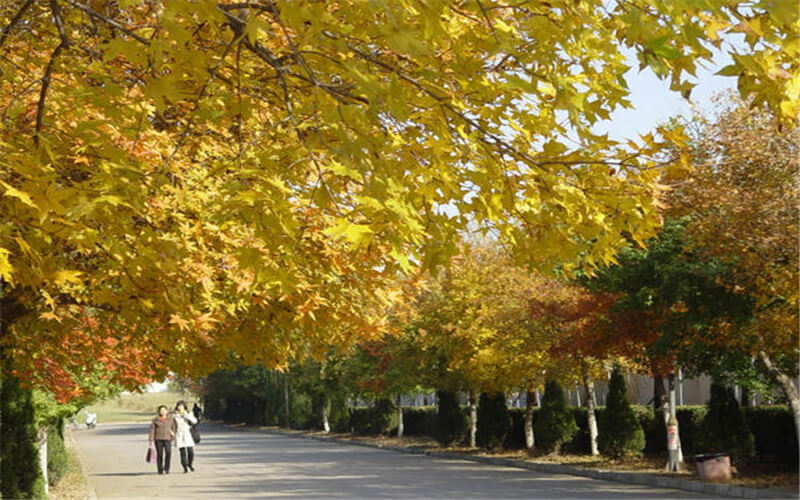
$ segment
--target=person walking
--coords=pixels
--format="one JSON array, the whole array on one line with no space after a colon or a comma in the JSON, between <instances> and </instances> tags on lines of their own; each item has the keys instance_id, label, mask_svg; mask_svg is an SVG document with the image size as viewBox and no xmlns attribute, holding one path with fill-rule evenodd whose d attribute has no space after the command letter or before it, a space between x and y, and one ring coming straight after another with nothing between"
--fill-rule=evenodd
<instances>
[{"instance_id":1,"label":"person walking","mask_svg":"<svg viewBox=\"0 0 800 500\"><path fill-rule=\"evenodd\" d=\"M176 421L174 417L168 414L168 408L164 405L158 406L158 414L152 421L149 434L149 442L155 445L157 457L157 464L158 474L169 474L170 469L171 451L171 444L175 439L177 430Z\"/></svg>"},{"instance_id":2,"label":"person walking","mask_svg":"<svg viewBox=\"0 0 800 500\"><path fill-rule=\"evenodd\" d=\"M202 419L202 410L198 403L196 401L193 406L192 412L198 422Z\"/></svg>"},{"instance_id":3,"label":"person walking","mask_svg":"<svg viewBox=\"0 0 800 500\"><path fill-rule=\"evenodd\" d=\"M191 430L191 426L197 424L198 420L188 409L185 401L177 401L175 409L175 419L177 431L176 434L176 446L179 448L181 463L186 474L189 470L194 471L193 465L194 457L194 447L195 443L192 437Z\"/></svg>"}]
</instances>

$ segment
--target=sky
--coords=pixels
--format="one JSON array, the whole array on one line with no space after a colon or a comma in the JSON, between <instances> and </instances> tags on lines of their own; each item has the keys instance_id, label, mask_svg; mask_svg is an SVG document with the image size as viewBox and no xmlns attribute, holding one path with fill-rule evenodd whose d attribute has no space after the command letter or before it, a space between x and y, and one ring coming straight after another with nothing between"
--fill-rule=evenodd
<instances>
[{"instance_id":1,"label":"sky","mask_svg":"<svg viewBox=\"0 0 800 500\"><path fill-rule=\"evenodd\" d=\"M629 99L633 107L629 109L619 110L612 114L611 119L597 124L593 130L597 133L608 133L610 139L618 140L628 138L635 138L642 134L649 132L672 116L680 114L686 116L691 115L691 104L678 93L669 90L669 81L659 79L648 67L639 72L635 57L632 53L630 59L634 67L625 75L631 92ZM705 69L698 68L697 78L692 80L697 84L691 95L692 102L699 110L711 110L710 98L720 92L736 88L736 78L715 75L715 73L732 62L728 54L716 52L712 63Z\"/></svg>"}]
</instances>

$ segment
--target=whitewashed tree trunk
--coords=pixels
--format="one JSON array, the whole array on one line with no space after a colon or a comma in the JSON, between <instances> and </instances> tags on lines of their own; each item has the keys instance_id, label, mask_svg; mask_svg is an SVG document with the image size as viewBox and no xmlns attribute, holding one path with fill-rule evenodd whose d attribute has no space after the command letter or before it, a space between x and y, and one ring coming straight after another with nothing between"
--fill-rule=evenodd
<instances>
[{"instance_id":1,"label":"whitewashed tree trunk","mask_svg":"<svg viewBox=\"0 0 800 500\"><path fill-rule=\"evenodd\" d=\"M323 395L320 412L321 410L321 417L323 428L324 433L330 433L330 426L328 416L328 400L327 395Z\"/></svg>"},{"instance_id":2,"label":"whitewashed tree trunk","mask_svg":"<svg viewBox=\"0 0 800 500\"><path fill-rule=\"evenodd\" d=\"M42 475L44 486L44 493L48 495L49 489L49 484L47 464L48 456L47 442L48 430L46 427L40 427L38 435L39 442L38 443L41 475Z\"/></svg>"},{"instance_id":3,"label":"whitewashed tree trunk","mask_svg":"<svg viewBox=\"0 0 800 500\"><path fill-rule=\"evenodd\" d=\"M399 438L403 437L404 431L403 413L402 400L402 396L398 393L395 398L396 411L397 419L397 437Z\"/></svg>"},{"instance_id":4,"label":"whitewashed tree trunk","mask_svg":"<svg viewBox=\"0 0 800 500\"><path fill-rule=\"evenodd\" d=\"M676 409L677 411L675 375L670 375L669 380L667 405L666 403L665 407L667 410L665 413L665 426L669 426L669 421L674 417L677 425ZM680 427L677 426L677 452L678 452L677 461L679 468L684 462L684 457L682 452L682 448L680 436Z\"/></svg>"},{"instance_id":5,"label":"whitewashed tree trunk","mask_svg":"<svg viewBox=\"0 0 800 500\"><path fill-rule=\"evenodd\" d=\"M535 437L533 427L533 419L534 407L536 403L536 394L532 391L528 391L526 394L526 407L524 425L526 448L529 450L534 450L535 446Z\"/></svg>"},{"instance_id":6,"label":"whitewashed tree trunk","mask_svg":"<svg viewBox=\"0 0 800 500\"><path fill-rule=\"evenodd\" d=\"M762 362L770 374L780 385L789 402L794 418L797 435L800 440L800 396L797 388L791 378L780 370L774 363L770 357L763 351L759 351L759 358Z\"/></svg>"},{"instance_id":7,"label":"whitewashed tree trunk","mask_svg":"<svg viewBox=\"0 0 800 500\"><path fill-rule=\"evenodd\" d=\"M585 372L583 378L584 389L586 393L586 400L587 416L590 438L590 449L592 455L599 455L598 444L598 429L595 410L595 405L593 381Z\"/></svg>"},{"instance_id":8,"label":"whitewashed tree trunk","mask_svg":"<svg viewBox=\"0 0 800 500\"><path fill-rule=\"evenodd\" d=\"M469 441L470 447L476 447L477 419L477 409L476 398L475 394L472 390L469 394L469 404L470 420Z\"/></svg>"}]
</instances>

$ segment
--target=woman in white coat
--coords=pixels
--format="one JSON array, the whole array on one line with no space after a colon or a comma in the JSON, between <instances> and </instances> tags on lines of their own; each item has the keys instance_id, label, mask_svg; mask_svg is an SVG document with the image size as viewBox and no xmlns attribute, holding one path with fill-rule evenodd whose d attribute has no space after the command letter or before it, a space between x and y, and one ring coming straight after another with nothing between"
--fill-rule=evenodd
<instances>
[{"instance_id":1,"label":"woman in white coat","mask_svg":"<svg viewBox=\"0 0 800 500\"><path fill-rule=\"evenodd\" d=\"M193 465L194 455L194 441L191 434L191 426L197 424L197 420L192 413L188 411L185 401L180 401L176 404L175 411L175 420L177 428L175 439L175 445L179 448L181 463L186 474L189 470L194 471Z\"/></svg>"}]
</instances>

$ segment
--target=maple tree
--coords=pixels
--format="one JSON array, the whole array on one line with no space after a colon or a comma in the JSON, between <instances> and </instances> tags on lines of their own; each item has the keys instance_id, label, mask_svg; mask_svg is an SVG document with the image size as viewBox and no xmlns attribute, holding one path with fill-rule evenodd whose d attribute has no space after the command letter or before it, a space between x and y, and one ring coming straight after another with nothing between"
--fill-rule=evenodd
<instances>
[{"instance_id":1,"label":"maple tree","mask_svg":"<svg viewBox=\"0 0 800 500\"><path fill-rule=\"evenodd\" d=\"M714 116L695 115L692 148L694 169L671 180L673 188L668 198L672 214L692 217L687 230L696 241L699 249L733 266L737 286L755 298L754 322L747 328L724 331L717 341L729 352L740 351L760 360L785 393L794 411L798 435L800 435L800 398L792 380L798 372L798 227L800 223L797 207L800 185L797 177L800 130L778 131L778 119L765 107L752 108L745 102L731 95L720 95Z\"/></svg>"},{"instance_id":2,"label":"maple tree","mask_svg":"<svg viewBox=\"0 0 800 500\"><path fill-rule=\"evenodd\" d=\"M385 310L398 297L395 278L418 264L434 268L455 253L460 231L472 224L492 233L528 260L545 267L584 254L588 264L610 262L625 233L641 240L655 233L662 164L656 158L666 143L651 134L632 144L619 144L591 132L592 125L628 103L626 46L679 92L688 93L696 66L712 58L712 46L732 51L735 63L723 71L738 78L742 92L777 111L783 125L793 123L798 107L797 12L784 2L588 2L508 3L488 2L281 2L16 0L0 7L0 107L3 125L0 129L0 279L4 283L2 340L16 355L30 349L48 356L80 325L70 308L75 305L112 331L108 337L180 373L209 371L232 349L245 361L282 365L298 351L322 356L328 347L373 338L385 327ZM725 32L745 32L746 52L726 45ZM88 362L91 352L72 345L72 356ZM19 355L19 373L29 374L36 368ZM663 139L681 142L680 131L662 130ZM61 332L61 339L38 337L38 331Z\"/></svg>"}]
</instances>

